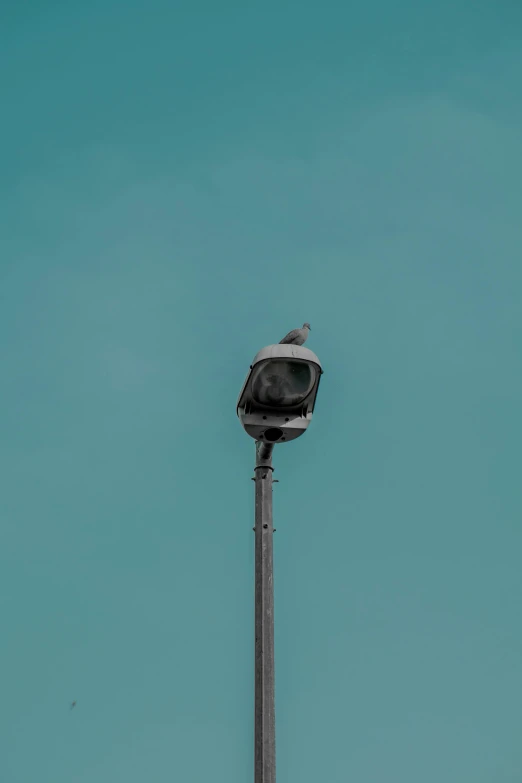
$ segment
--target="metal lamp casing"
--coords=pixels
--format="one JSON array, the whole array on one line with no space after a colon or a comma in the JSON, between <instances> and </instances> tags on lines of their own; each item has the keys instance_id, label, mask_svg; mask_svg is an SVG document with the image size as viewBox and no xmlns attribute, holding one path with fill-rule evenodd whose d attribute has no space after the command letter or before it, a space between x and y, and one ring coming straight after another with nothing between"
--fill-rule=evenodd
<instances>
[{"instance_id":1,"label":"metal lamp casing","mask_svg":"<svg viewBox=\"0 0 522 783\"><path fill-rule=\"evenodd\" d=\"M310 350L302 346L287 344L273 344L265 347L256 354L240 393L237 405L237 414L244 429L255 440L267 443L283 443L298 437L307 429L312 418L319 382L323 371L318 357Z\"/></svg>"}]
</instances>

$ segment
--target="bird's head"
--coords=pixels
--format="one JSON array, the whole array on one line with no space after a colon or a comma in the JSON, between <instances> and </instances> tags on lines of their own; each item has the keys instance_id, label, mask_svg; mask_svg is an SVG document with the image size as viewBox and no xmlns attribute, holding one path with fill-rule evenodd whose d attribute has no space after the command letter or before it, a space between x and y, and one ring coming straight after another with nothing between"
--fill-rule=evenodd
<instances>
[{"instance_id":1,"label":"bird's head","mask_svg":"<svg viewBox=\"0 0 522 783\"><path fill-rule=\"evenodd\" d=\"M308 328L306 329L311 330L310 324L308 323L304 323L303 326L303 328Z\"/></svg>"}]
</instances>

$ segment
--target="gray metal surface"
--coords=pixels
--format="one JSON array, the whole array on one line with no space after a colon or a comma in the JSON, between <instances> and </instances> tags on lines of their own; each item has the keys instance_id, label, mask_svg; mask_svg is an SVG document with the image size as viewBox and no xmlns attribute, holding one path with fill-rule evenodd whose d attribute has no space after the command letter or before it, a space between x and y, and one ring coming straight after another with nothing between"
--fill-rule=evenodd
<instances>
[{"instance_id":1,"label":"gray metal surface","mask_svg":"<svg viewBox=\"0 0 522 783\"><path fill-rule=\"evenodd\" d=\"M275 679L274 656L274 598L273 573L272 467L272 449L269 445L256 442L255 495L255 739L255 766L254 783L276 783L275 739Z\"/></svg>"},{"instance_id":2,"label":"gray metal surface","mask_svg":"<svg viewBox=\"0 0 522 783\"><path fill-rule=\"evenodd\" d=\"M291 358L302 359L317 364L321 369L321 363L316 354L305 346L300 346L289 344L271 344L259 350L252 361L252 367L261 361L271 358Z\"/></svg>"}]
</instances>

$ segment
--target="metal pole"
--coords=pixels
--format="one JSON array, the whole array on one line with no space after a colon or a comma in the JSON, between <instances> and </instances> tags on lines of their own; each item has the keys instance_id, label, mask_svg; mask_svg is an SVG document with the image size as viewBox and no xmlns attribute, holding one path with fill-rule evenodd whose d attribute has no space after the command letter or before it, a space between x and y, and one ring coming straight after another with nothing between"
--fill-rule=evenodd
<instances>
[{"instance_id":1,"label":"metal pole","mask_svg":"<svg viewBox=\"0 0 522 783\"><path fill-rule=\"evenodd\" d=\"M255 770L254 783L276 783L275 749L275 681L274 658L274 600L273 577L272 463L273 445L256 442L255 493L255 741Z\"/></svg>"}]
</instances>

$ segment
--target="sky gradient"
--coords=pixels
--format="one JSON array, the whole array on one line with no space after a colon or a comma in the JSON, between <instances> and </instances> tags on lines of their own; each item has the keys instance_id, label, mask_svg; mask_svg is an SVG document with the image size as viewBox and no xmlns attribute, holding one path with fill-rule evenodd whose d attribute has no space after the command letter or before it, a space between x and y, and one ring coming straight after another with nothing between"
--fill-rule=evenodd
<instances>
[{"instance_id":1,"label":"sky gradient","mask_svg":"<svg viewBox=\"0 0 522 783\"><path fill-rule=\"evenodd\" d=\"M307 320L313 328L308 342L325 369L312 424L305 437L276 449L274 489L277 749L278 783L519 783L522 775L522 497L520 470L522 367L522 49L522 6L513 0L371 3L108 0L16 3L6 0L0 11L2 126L0 132L0 349L2 360L0 547L0 779L6 783L244 783L253 779L253 444L236 420L235 402L253 355Z\"/></svg>"}]
</instances>

